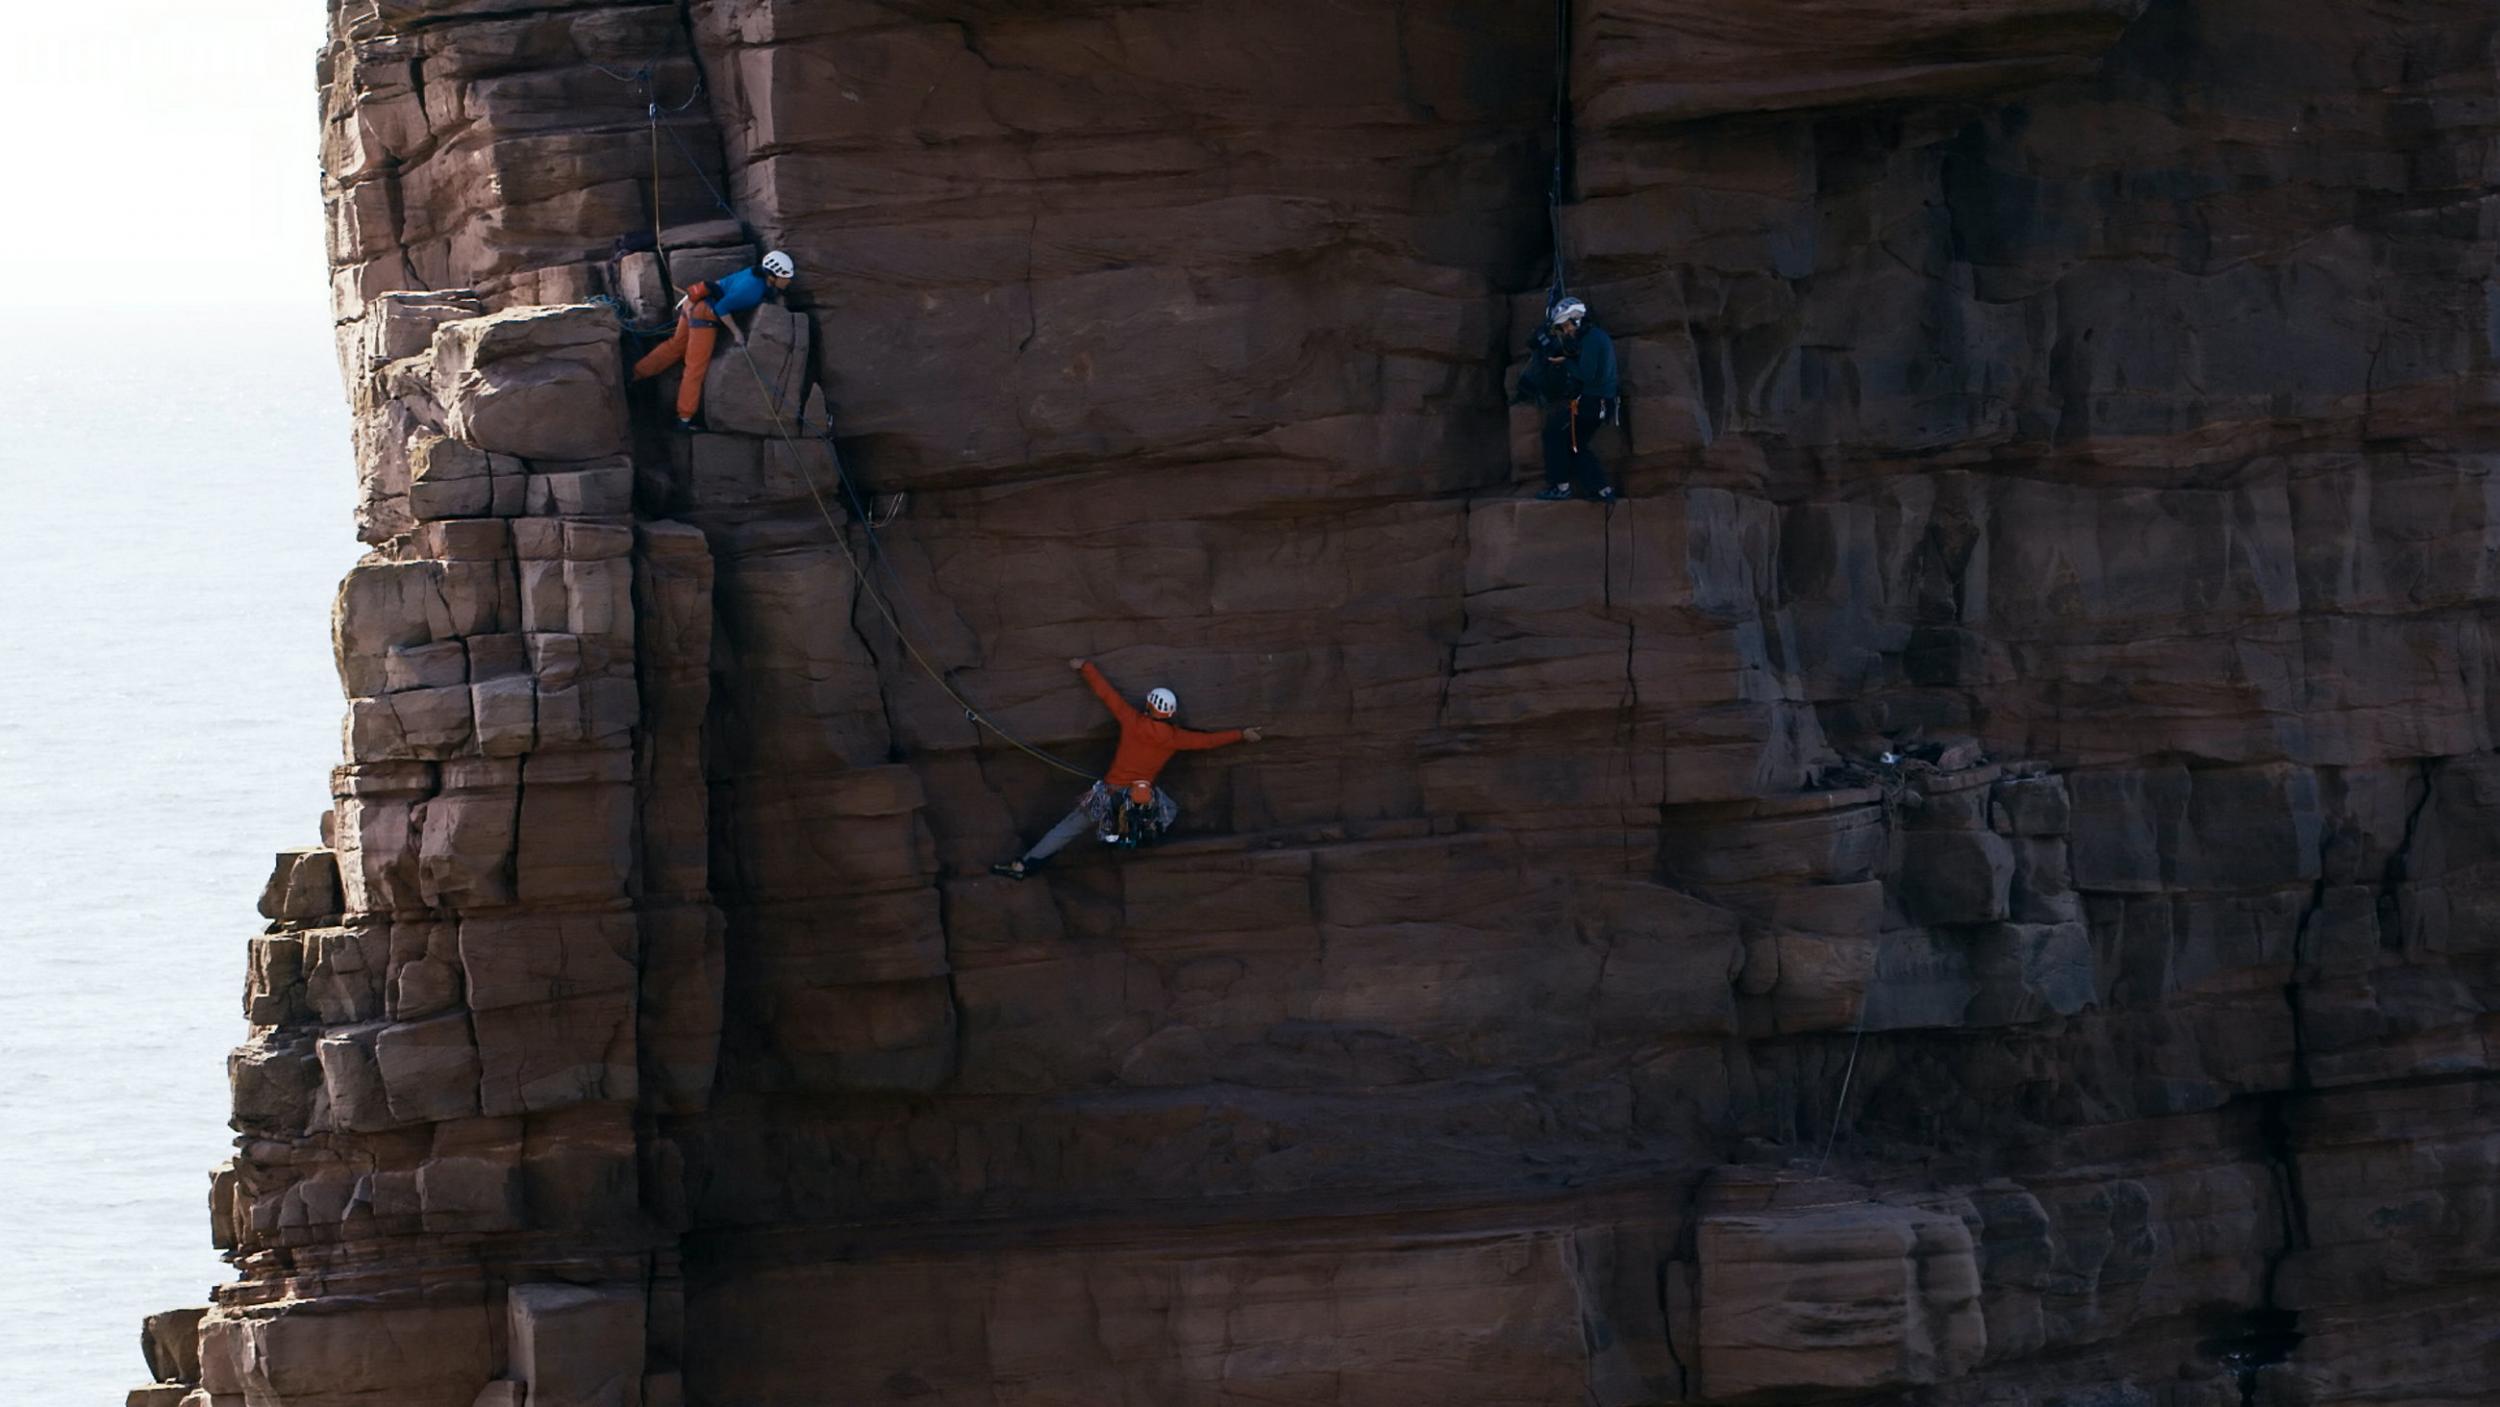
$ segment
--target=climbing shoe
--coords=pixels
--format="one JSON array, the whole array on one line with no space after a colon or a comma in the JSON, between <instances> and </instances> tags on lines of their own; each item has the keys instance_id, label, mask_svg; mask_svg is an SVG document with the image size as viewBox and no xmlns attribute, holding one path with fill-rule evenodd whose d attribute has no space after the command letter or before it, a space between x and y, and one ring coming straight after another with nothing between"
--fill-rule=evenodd
<instances>
[{"instance_id":1,"label":"climbing shoe","mask_svg":"<svg viewBox=\"0 0 2500 1407\"><path fill-rule=\"evenodd\" d=\"M1034 868L1020 861L993 864L990 868L992 874L1017 881L1021 881L1031 876Z\"/></svg>"},{"instance_id":2,"label":"climbing shoe","mask_svg":"<svg viewBox=\"0 0 2500 1407\"><path fill-rule=\"evenodd\" d=\"M1596 501L1609 504L1617 501L1617 495L1614 489L1608 487L1599 490L1594 496Z\"/></svg>"},{"instance_id":3,"label":"climbing shoe","mask_svg":"<svg viewBox=\"0 0 2500 1407\"><path fill-rule=\"evenodd\" d=\"M687 417L677 417L674 422L675 428L682 432L693 433L699 431L700 427L695 419Z\"/></svg>"},{"instance_id":4,"label":"climbing shoe","mask_svg":"<svg viewBox=\"0 0 2500 1407\"><path fill-rule=\"evenodd\" d=\"M1571 485L1554 485L1534 496L1538 501L1557 502L1570 500L1576 495Z\"/></svg>"}]
</instances>

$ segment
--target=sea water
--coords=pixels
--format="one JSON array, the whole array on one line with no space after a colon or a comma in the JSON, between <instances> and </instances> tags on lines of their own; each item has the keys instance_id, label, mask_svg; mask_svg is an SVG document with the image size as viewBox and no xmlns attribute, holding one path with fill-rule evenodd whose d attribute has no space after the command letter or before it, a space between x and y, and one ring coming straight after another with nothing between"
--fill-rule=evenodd
<instances>
[{"instance_id":1,"label":"sea water","mask_svg":"<svg viewBox=\"0 0 2500 1407\"><path fill-rule=\"evenodd\" d=\"M349 432L324 309L310 302L288 309L13 312L0 345L0 1229L0 1403L113 1404L148 1375L137 1346L144 1313L199 1303L227 1271L209 1245L208 1174L231 1148L223 1058L248 1033L239 1008L255 901L275 850L315 844L343 714L326 628L334 584L355 558Z\"/></svg>"}]
</instances>

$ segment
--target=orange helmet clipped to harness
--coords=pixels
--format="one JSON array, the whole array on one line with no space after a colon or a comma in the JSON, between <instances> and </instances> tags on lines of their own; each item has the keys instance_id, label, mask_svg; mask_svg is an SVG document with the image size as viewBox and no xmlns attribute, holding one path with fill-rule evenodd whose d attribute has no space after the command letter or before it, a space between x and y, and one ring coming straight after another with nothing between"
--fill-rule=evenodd
<instances>
[{"instance_id":1,"label":"orange helmet clipped to harness","mask_svg":"<svg viewBox=\"0 0 2500 1407\"><path fill-rule=\"evenodd\" d=\"M1144 780L1132 781L1127 790L1128 800L1139 806L1150 806L1153 801L1154 791L1151 783Z\"/></svg>"}]
</instances>

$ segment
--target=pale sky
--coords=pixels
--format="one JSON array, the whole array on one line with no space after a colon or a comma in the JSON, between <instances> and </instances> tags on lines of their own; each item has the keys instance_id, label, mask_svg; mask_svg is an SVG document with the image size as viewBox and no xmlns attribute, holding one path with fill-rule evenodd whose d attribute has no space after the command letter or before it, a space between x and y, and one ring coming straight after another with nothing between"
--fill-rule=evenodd
<instances>
[{"instance_id":1,"label":"pale sky","mask_svg":"<svg viewBox=\"0 0 2500 1407\"><path fill-rule=\"evenodd\" d=\"M109 306L258 303L318 307L327 296L318 181L319 137L315 63L326 20L320 0L50 0L12 6L0 26L0 132L0 266L10 270L15 304Z\"/></svg>"}]
</instances>

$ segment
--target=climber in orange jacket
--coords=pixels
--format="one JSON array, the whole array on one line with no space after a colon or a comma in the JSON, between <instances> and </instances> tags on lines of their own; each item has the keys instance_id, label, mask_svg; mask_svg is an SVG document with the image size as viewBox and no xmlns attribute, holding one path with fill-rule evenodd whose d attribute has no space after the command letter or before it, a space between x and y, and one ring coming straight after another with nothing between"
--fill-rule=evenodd
<instances>
[{"instance_id":1,"label":"climber in orange jacket","mask_svg":"<svg viewBox=\"0 0 2500 1407\"><path fill-rule=\"evenodd\" d=\"M672 336L638 359L632 371L635 382L655 377L682 361L685 369L676 401L676 428L692 431L702 400L705 379L720 327L725 323L741 345L746 338L734 315L751 310L792 285L796 264L788 253L773 249L755 265L713 281L698 281L688 286Z\"/></svg>"},{"instance_id":2,"label":"climber in orange jacket","mask_svg":"<svg viewBox=\"0 0 2500 1407\"><path fill-rule=\"evenodd\" d=\"M1257 742L1263 736L1258 728L1204 732L1185 730L1170 721L1179 707L1176 695L1165 686L1148 690L1144 712L1128 703L1090 662L1072 658L1070 665L1081 672L1087 683L1119 723L1122 735L1109 772L1081 797L1076 808L1016 861L992 865L992 873L1021 881L1090 827L1109 840L1118 838L1111 830L1125 796L1151 806L1156 830L1168 829L1178 817L1178 805L1152 782L1177 752L1218 748L1242 741Z\"/></svg>"}]
</instances>

